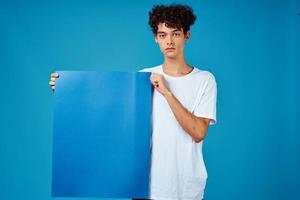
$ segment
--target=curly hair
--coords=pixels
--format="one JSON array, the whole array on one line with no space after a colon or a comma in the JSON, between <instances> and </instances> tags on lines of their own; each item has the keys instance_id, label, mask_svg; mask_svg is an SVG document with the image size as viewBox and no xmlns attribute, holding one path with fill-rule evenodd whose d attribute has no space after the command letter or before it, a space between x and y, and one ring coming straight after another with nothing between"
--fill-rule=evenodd
<instances>
[{"instance_id":1,"label":"curly hair","mask_svg":"<svg viewBox=\"0 0 300 200\"><path fill-rule=\"evenodd\" d=\"M193 25L196 19L196 15L193 12L192 8L186 5L173 3L169 5L154 5L152 9L149 13L149 22L148 22L154 35L158 34L157 33L158 28L158 24L163 23L168 27L172 28L176 28L181 29L182 27L185 35L190 29L190 26Z\"/></svg>"}]
</instances>

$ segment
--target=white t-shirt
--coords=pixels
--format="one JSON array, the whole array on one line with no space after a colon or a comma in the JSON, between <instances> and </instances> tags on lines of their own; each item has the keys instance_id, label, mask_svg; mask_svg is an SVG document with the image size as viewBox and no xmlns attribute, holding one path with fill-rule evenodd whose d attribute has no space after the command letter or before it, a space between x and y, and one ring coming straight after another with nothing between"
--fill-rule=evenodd
<instances>
[{"instance_id":1,"label":"white t-shirt","mask_svg":"<svg viewBox=\"0 0 300 200\"><path fill-rule=\"evenodd\" d=\"M203 159L202 152L202 142L196 143L189 134L185 132L176 119L164 96L155 89L153 94L152 111L151 167L150 174L150 199L159 200L202 200L207 178L207 173ZM201 70L195 67L189 74L179 77L170 76L164 73L161 65L150 68L144 68L139 72L153 72L163 74L169 88L175 96L185 108L197 116L211 119L210 124L216 124L216 107L217 89L214 76L210 72Z\"/></svg>"}]
</instances>

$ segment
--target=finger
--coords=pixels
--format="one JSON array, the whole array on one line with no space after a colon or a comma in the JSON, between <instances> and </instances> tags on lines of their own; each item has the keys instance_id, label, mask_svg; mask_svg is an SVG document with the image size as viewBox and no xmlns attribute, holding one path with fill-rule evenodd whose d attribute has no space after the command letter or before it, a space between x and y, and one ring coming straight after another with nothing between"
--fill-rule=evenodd
<instances>
[{"instance_id":1,"label":"finger","mask_svg":"<svg viewBox=\"0 0 300 200\"><path fill-rule=\"evenodd\" d=\"M154 80L151 80L151 82L153 85L158 84L158 81Z\"/></svg>"},{"instance_id":2,"label":"finger","mask_svg":"<svg viewBox=\"0 0 300 200\"><path fill-rule=\"evenodd\" d=\"M57 72L53 72L51 75L51 77L53 77L57 78L58 77L58 73Z\"/></svg>"},{"instance_id":3,"label":"finger","mask_svg":"<svg viewBox=\"0 0 300 200\"><path fill-rule=\"evenodd\" d=\"M151 82L153 86L158 86L160 84L158 82L154 81L152 82Z\"/></svg>"},{"instance_id":4,"label":"finger","mask_svg":"<svg viewBox=\"0 0 300 200\"><path fill-rule=\"evenodd\" d=\"M55 82L54 81L50 81L49 84L49 85L54 86L55 84Z\"/></svg>"},{"instance_id":5,"label":"finger","mask_svg":"<svg viewBox=\"0 0 300 200\"><path fill-rule=\"evenodd\" d=\"M51 78L52 77L58 78L59 77L58 73L55 72L51 74Z\"/></svg>"},{"instance_id":6,"label":"finger","mask_svg":"<svg viewBox=\"0 0 300 200\"><path fill-rule=\"evenodd\" d=\"M160 77L162 75L160 73L156 73L154 71L152 75L155 77Z\"/></svg>"},{"instance_id":7,"label":"finger","mask_svg":"<svg viewBox=\"0 0 300 200\"><path fill-rule=\"evenodd\" d=\"M150 77L154 78L158 76L160 74L153 72L152 72Z\"/></svg>"}]
</instances>

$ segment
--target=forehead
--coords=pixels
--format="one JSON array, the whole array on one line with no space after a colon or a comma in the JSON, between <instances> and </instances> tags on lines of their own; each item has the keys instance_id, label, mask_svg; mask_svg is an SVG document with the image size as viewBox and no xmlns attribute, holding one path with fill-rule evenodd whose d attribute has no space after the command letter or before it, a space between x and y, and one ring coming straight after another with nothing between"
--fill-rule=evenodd
<instances>
[{"instance_id":1,"label":"forehead","mask_svg":"<svg viewBox=\"0 0 300 200\"><path fill-rule=\"evenodd\" d=\"M158 27L158 32L171 32L178 31L182 31L182 27L181 30L176 28L168 27L167 27L165 23L160 23L156 26Z\"/></svg>"}]
</instances>

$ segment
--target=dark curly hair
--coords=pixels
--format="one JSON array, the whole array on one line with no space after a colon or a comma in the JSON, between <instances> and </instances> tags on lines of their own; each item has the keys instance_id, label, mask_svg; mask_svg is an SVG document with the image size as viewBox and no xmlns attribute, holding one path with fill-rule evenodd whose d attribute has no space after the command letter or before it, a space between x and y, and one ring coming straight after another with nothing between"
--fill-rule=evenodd
<instances>
[{"instance_id":1,"label":"dark curly hair","mask_svg":"<svg viewBox=\"0 0 300 200\"><path fill-rule=\"evenodd\" d=\"M194 24L196 17L191 7L181 4L171 3L173 4L167 5L154 5L152 9L149 13L149 22L148 22L154 35L158 34L157 33L159 23L165 23L166 26L172 28L176 28L181 29L182 27L185 35L190 29L190 26Z\"/></svg>"}]
</instances>

